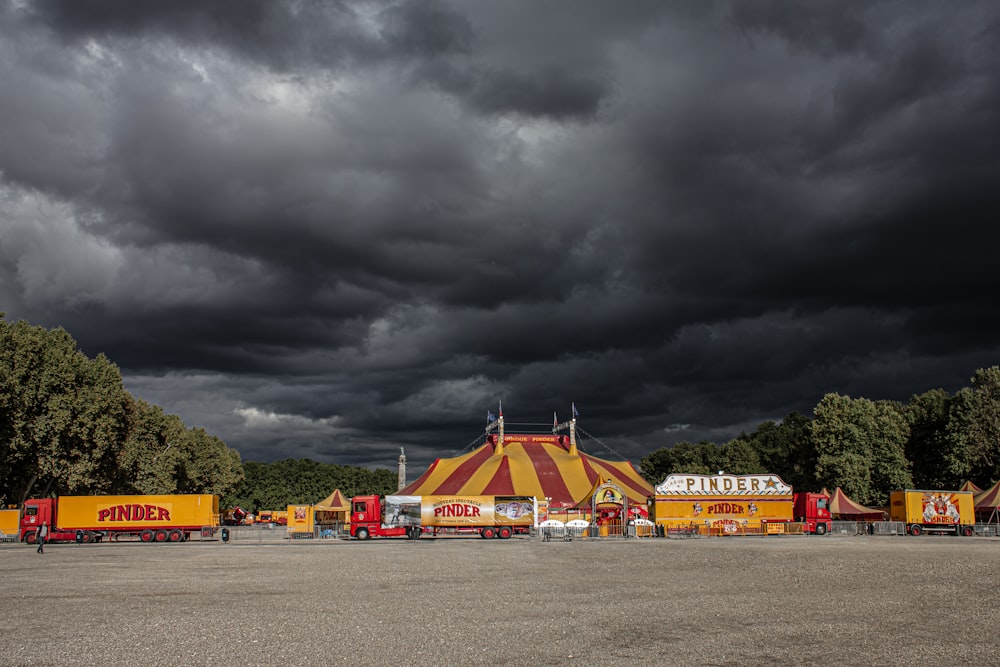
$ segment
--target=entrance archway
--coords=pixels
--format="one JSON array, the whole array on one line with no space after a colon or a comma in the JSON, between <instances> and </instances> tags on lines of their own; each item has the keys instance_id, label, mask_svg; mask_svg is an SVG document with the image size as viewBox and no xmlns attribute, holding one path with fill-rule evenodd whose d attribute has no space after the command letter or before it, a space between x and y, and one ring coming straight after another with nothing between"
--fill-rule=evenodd
<instances>
[{"instance_id":1,"label":"entrance archway","mask_svg":"<svg viewBox=\"0 0 1000 667\"><path fill-rule=\"evenodd\" d=\"M594 528L594 535L601 537L627 537L628 511L628 499L623 488L611 480L609 480L597 486L591 500L591 515Z\"/></svg>"}]
</instances>

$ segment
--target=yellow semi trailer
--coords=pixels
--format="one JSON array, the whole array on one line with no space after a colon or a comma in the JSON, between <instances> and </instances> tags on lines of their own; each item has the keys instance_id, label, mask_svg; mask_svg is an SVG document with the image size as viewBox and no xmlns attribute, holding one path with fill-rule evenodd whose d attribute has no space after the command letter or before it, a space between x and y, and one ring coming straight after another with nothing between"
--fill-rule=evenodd
<instances>
[{"instance_id":1,"label":"yellow semi trailer","mask_svg":"<svg viewBox=\"0 0 1000 667\"><path fill-rule=\"evenodd\" d=\"M205 494L163 495L63 496L56 498L32 499L25 502L21 525L21 541L35 543L37 531L44 522L48 526L48 541L74 541L88 542L129 537L145 542L179 542L188 539L192 532L211 533L219 526L219 496Z\"/></svg>"},{"instance_id":2,"label":"yellow semi trailer","mask_svg":"<svg viewBox=\"0 0 1000 667\"><path fill-rule=\"evenodd\" d=\"M20 511L15 509L0 510L0 537L8 538L17 537L19 533L19 527Z\"/></svg>"}]
</instances>

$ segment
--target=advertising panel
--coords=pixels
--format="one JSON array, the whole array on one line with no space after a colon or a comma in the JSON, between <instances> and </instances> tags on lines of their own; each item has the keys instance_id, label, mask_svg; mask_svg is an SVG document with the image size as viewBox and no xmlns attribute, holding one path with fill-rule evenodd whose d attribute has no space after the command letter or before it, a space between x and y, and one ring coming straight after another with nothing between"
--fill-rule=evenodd
<instances>
[{"instance_id":1,"label":"advertising panel","mask_svg":"<svg viewBox=\"0 0 1000 667\"><path fill-rule=\"evenodd\" d=\"M314 508L310 505L289 505L287 508L287 531L290 533L312 533L314 524Z\"/></svg>"},{"instance_id":2,"label":"advertising panel","mask_svg":"<svg viewBox=\"0 0 1000 667\"><path fill-rule=\"evenodd\" d=\"M671 474L663 482L655 488L656 495L792 495L792 488L781 480L777 475L769 474L735 475L720 474L716 475Z\"/></svg>"},{"instance_id":3,"label":"advertising panel","mask_svg":"<svg viewBox=\"0 0 1000 667\"><path fill-rule=\"evenodd\" d=\"M406 526L451 527L499 525L517 525L532 526L534 519L533 499L529 497L457 496L386 496L383 528Z\"/></svg>"},{"instance_id":4,"label":"advertising panel","mask_svg":"<svg viewBox=\"0 0 1000 667\"><path fill-rule=\"evenodd\" d=\"M185 494L181 495L98 496L61 496L58 500L58 520L60 528L98 530L112 528L120 529L161 526L196 526L217 525L218 509L218 497L210 494Z\"/></svg>"}]
</instances>

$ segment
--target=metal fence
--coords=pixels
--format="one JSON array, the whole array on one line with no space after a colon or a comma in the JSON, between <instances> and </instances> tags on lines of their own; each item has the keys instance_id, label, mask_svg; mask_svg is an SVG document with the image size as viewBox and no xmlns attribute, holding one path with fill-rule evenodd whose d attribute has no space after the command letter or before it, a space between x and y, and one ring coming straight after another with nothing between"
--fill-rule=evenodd
<instances>
[{"instance_id":1,"label":"metal fence","mask_svg":"<svg viewBox=\"0 0 1000 667\"><path fill-rule=\"evenodd\" d=\"M349 537L346 526L342 524L316 526L311 531L299 532L290 532L286 526L267 524L256 524L247 526L229 526L223 527L227 532L228 541L236 543L280 543L295 540L331 540ZM213 539L221 539L222 530L217 530Z\"/></svg>"}]
</instances>

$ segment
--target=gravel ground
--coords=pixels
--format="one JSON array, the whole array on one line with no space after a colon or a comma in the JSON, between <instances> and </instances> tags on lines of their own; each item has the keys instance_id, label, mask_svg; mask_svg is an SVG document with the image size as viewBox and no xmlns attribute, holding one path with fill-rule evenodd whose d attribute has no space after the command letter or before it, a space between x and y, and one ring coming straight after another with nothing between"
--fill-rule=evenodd
<instances>
[{"instance_id":1,"label":"gravel ground","mask_svg":"<svg viewBox=\"0 0 1000 667\"><path fill-rule=\"evenodd\" d=\"M388 540L359 543L340 540L165 544L48 545L43 556L26 545L0 544L3 638L0 642L1 665L651 665L983 665L1000 663L1000 596L1000 538L826 536L605 541L582 539L572 541L448 539Z\"/></svg>"}]
</instances>

